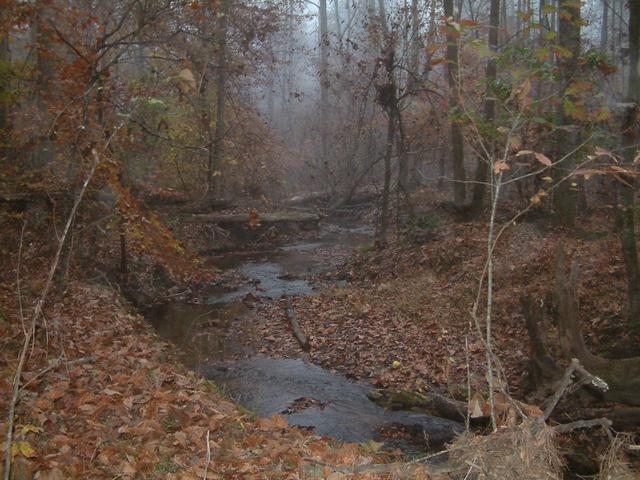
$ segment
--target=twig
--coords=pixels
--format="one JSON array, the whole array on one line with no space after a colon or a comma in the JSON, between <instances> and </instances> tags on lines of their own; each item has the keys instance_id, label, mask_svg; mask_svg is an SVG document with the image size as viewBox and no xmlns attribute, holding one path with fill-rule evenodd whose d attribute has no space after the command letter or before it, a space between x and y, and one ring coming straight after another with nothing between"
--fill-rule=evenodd
<instances>
[{"instance_id":1,"label":"twig","mask_svg":"<svg viewBox=\"0 0 640 480\"><path fill-rule=\"evenodd\" d=\"M46 282L39 299L36 304L31 319L30 325L23 343L13 380L13 390L8 409L8 421L6 437L5 456L5 463L4 480L10 480L10 475L12 458L11 451L13 437L13 433L15 410L20 390L20 381L26 358L27 351L30 343L35 334L37 321L41 314L55 274L60 260L65 241L85 192L96 170L99 160L97 152L93 150L94 163L86 179L85 180L71 211L66 224L55 255L50 267Z\"/></svg>"},{"instance_id":2,"label":"twig","mask_svg":"<svg viewBox=\"0 0 640 480\"><path fill-rule=\"evenodd\" d=\"M60 357L52 361L49 366L45 367L32 378L19 387L22 392L26 387L39 378L43 376L50 371L55 369L64 363L66 367L73 365L84 363L93 362L95 361L95 357L91 356L89 356L65 362L63 357Z\"/></svg>"},{"instance_id":3,"label":"twig","mask_svg":"<svg viewBox=\"0 0 640 480\"><path fill-rule=\"evenodd\" d=\"M300 326L290 297L287 295L286 300L285 314L294 335L300 346L304 352L309 352L310 348L309 338L305 335Z\"/></svg>"},{"instance_id":4,"label":"twig","mask_svg":"<svg viewBox=\"0 0 640 480\"><path fill-rule=\"evenodd\" d=\"M208 475L208 470L211 458L210 434L210 430L207 430L206 439L206 448L207 446L205 464L204 469L203 480L206 480Z\"/></svg>"},{"instance_id":5,"label":"twig","mask_svg":"<svg viewBox=\"0 0 640 480\"><path fill-rule=\"evenodd\" d=\"M465 427L467 432L469 432L470 426L470 411L469 406L471 403L471 385L470 368L469 349L468 340L468 336L465 336L465 350L466 362L467 384L467 406L465 418Z\"/></svg>"},{"instance_id":6,"label":"twig","mask_svg":"<svg viewBox=\"0 0 640 480\"><path fill-rule=\"evenodd\" d=\"M22 251L23 247L24 234L26 226L26 220L23 224L21 231L17 262L16 273L16 284L19 309L20 316L23 332L26 337L27 332L25 323L23 305L22 301L21 282L20 276L21 264Z\"/></svg>"}]
</instances>

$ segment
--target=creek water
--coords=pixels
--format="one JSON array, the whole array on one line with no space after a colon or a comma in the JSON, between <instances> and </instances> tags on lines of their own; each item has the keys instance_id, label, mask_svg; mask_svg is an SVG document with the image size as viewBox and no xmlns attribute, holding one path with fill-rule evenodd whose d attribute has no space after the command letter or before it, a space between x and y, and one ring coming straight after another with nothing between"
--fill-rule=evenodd
<instances>
[{"instance_id":1,"label":"creek water","mask_svg":"<svg viewBox=\"0 0 640 480\"><path fill-rule=\"evenodd\" d=\"M421 448L437 447L450 440L462 428L458 423L418 413L387 411L366 398L371 385L353 381L301 359L269 358L255 355L250 346L242 342L238 333L249 329L256 319L246 301L247 297L276 300L284 295L312 295L318 290L317 275L337 264L352 254L353 250L371 243L373 231L363 227L355 228L333 225L324 225L317 239L302 241L268 251L248 254L229 254L210 260L219 267L235 273L245 280L231 291L215 287L206 291L201 303L174 303L165 305L149 313L148 317L160 335L178 346L183 360L190 367L218 383L240 404L262 416L283 413L290 424L313 429L315 433L347 441L363 442L373 439L414 451L416 441ZM410 437L415 441L413 447L389 432L402 431L402 438Z\"/></svg>"}]
</instances>

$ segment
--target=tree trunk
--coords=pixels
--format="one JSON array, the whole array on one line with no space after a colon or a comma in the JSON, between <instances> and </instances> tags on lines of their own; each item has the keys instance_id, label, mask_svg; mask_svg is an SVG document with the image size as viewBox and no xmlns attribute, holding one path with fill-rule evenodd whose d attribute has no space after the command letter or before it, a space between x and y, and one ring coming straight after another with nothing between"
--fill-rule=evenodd
<instances>
[{"instance_id":1,"label":"tree trunk","mask_svg":"<svg viewBox=\"0 0 640 480\"><path fill-rule=\"evenodd\" d=\"M464 203L466 196L466 174L464 164L464 141L460 124L455 118L450 121L451 137L452 160L454 183L453 182L454 200L456 204L461 205ZM447 44L446 57L448 66L447 71L449 90L449 107L453 117L458 113L459 98L458 91L458 37L457 32L453 32L451 28L447 28ZM444 13L446 17L453 18L454 14L453 4L453 0L444 0Z\"/></svg>"},{"instance_id":2,"label":"tree trunk","mask_svg":"<svg viewBox=\"0 0 640 480\"><path fill-rule=\"evenodd\" d=\"M294 48L293 44L294 26L294 0L287 1L287 21L285 41L285 57L284 76L282 88L282 96L284 115L284 121L285 131L289 133L293 131L293 110L292 112L291 86L293 83L293 52Z\"/></svg>"},{"instance_id":3,"label":"tree trunk","mask_svg":"<svg viewBox=\"0 0 640 480\"><path fill-rule=\"evenodd\" d=\"M636 405L640 405L640 357L610 360L592 354L585 345L579 321L579 302L577 293L578 267L576 261L572 265L568 276L566 272L567 268L564 252L559 246L556 256L556 294L558 305L558 327L560 344L565 358L577 358L587 371L601 378L608 383L609 389L605 394L606 400Z\"/></svg>"},{"instance_id":4,"label":"tree trunk","mask_svg":"<svg viewBox=\"0 0 640 480\"><path fill-rule=\"evenodd\" d=\"M529 376L527 389L535 393L536 397L547 398L553 391L553 385L561 373L557 365L549 353L544 339L539 328L543 318L543 312L541 307L529 296L525 296L521 302L531 348L531 352L528 370Z\"/></svg>"},{"instance_id":5,"label":"tree trunk","mask_svg":"<svg viewBox=\"0 0 640 480\"><path fill-rule=\"evenodd\" d=\"M607 0L602 0L602 11L601 24L600 39L600 43L599 47L602 52L606 52L608 44L608 37L609 23L608 14L609 9Z\"/></svg>"},{"instance_id":6,"label":"tree trunk","mask_svg":"<svg viewBox=\"0 0 640 480\"><path fill-rule=\"evenodd\" d=\"M489 168L493 160L493 142L490 141L486 144L490 154L490 158L479 158L475 176L476 183L474 184L471 205L471 212L473 216L478 216L483 210L487 178L489 172ZM486 71L486 95L484 107L484 118L487 125L491 125L495 121L496 104L493 92L493 85L497 77L497 64L495 58L490 58L487 64ZM495 53L498 47L498 39L500 16L500 0L491 0L490 9L490 25L488 37L489 48Z\"/></svg>"},{"instance_id":7,"label":"tree trunk","mask_svg":"<svg viewBox=\"0 0 640 480\"><path fill-rule=\"evenodd\" d=\"M618 182L620 238L624 261L627 274L627 282L629 309L628 313L629 325L635 330L640 329L640 268L638 260L637 243L635 228L635 177L631 175L625 175L624 182ZM640 0L630 0L629 5L630 12L629 21L629 71L627 91L627 106L621 141L623 149L623 157L626 168L631 169L636 168L634 164L640 132L637 122L640 100L640 55L638 51L640 47Z\"/></svg>"},{"instance_id":8,"label":"tree trunk","mask_svg":"<svg viewBox=\"0 0 640 480\"><path fill-rule=\"evenodd\" d=\"M408 69L407 90L411 91L415 89L417 81L420 76L419 71L419 55L421 47L420 28L420 20L418 4L418 0L412 0L411 7L411 19L410 42L410 52Z\"/></svg>"},{"instance_id":9,"label":"tree trunk","mask_svg":"<svg viewBox=\"0 0 640 480\"><path fill-rule=\"evenodd\" d=\"M375 237L375 242L378 247L384 247L387 242L387 238L389 223L389 207L392 169L391 166L391 160L395 135L397 119L393 107L387 113L388 117L387 132L387 141L384 160L384 183L381 203L380 218Z\"/></svg>"},{"instance_id":10,"label":"tree trunk","mask_svg":"<svg viewBox=\"0 0 640 480\"><path fill-rule=\"evenodd\" d=\"M227 89L227 51L228 17L230 9L231 0L222 0L217 22L217 49L216 56L218 73L216 83L216 121L212 147L211 147L207 177L208 196L214 198L220 194L220 188L221 184L219 180L221 163L224 152L223 144L225 135L225 116Z\"/></svg>"},{"instance_id":11,"label":"tree trunk","mask_svg":"<svg viewBox=\"0 0 640 480\"><path fill-rule=\"evenodd\" d=\"M334 0L334 12L336 23L336 33L337 37L340 42L342 41L342 30L340 12L339 2L338 0Z\"/></svg>"},{"instance_id":12,"label":"tree trunk","mask_svg":"<svg viewBox=\"0 0 640 480\"><path fill-rule=\"evenodd\" d=\"M46 97L50 92L50 85L53 74L54 67L49 50L54 43L52 37L51 29L46 21L49 14L46 1L36 0L34 7L35 18L32 24L32 36L35 46L36 62L34 98L38 114L37 123L39 127L37 133L38 137L35 142L31 167L38 169L48 165L53 159L54 153L52 143L46 134L49 123L49 115Z\"/></svg>"},{"instance_id":13,"label":"tree trunk","mask_svg":"<svg viewBox=\"0 0 640 480\"><path fill-rule=\"evenodd\" d=\"M411 219L414 215L413 209L410 197L409 172L409 160L410 162L409 148L407 144L407 137L405 134L401 112L398 106L396 109L396 118L398 130L397 142L398 170L397 192L398 197L403 196L405 211ZM400 201L398 201L398 213L400 213Z\"/></svg>"},{"instance_id":14,"label":"tree trunk","mask_svg":"<svg viewBox=\"0 0 640 480\"><path fill-rule=\"evenodd\" d=\"M328 148L328 130L329 98L328 57L329 41L327 11L327 0L320 0L319 4L320 48L320 63L319 67L320 93L320 131L321 153L321 161L323 166L326 166L329 159Z\"/></svg>"},{"instance_id":15,"label":"tree trunk","mask_svg":"<svg viewBox=\"0 0 640 480\"><path fill-rule=\"evenodd\" d=\"M382 27L383 39L381 56L384 60L384 65L386 77L384 83L377 86L378 102L386 112L388 121L385 153L384 158L384 180L379 219L375 235L375 243L380 249L386 245L389 223L389 210L392 168L391 162L398 118L398 99L394 73L395 65L395 44L394 39L388 28L384 0L378 0L379 15Z\"/></svg>"},{"instance_id":16,"label":"tree trunk","mask_svg":"<svg viewBox=\"0 0 640 480\"><path fill-rule=\"evenodd\" d=\"M11 59L9 43L9 28L5 31L0 31L0 157L4 157L7 149L9 122L9 113L10 105L9 98L11 86L11 79L10 67ZM0 28L4 26L8 21L7 17L8 13L6 9L0 11Z\"/></svg>"},{"instance_id":17,"label":"tree trunk","mask_svg":"<svg viewBox=\"0 0 640 480\"><path fill-rule=\"evenodd\" d=\"M578 58L580 54L580 3L573 0L560 0L559 5L559 29L558 34L560 46L571 52L571 57L565 60L559 59L558 62L561 73L561 84L564 93L574 74L578 69ZM573 227L575 223L576 211L576 193L571 187L571 182L563 179L570 175L574 164L573 158L569 157L558 163L554 171L554 178L556 182L561 182L554 191L553 200L556 215L560 222L569 227ZM555 138L557 157L557 162L570 151L572 150L575 144L575 135L563 128L558 128ZM564 109L564 101L568 101L572 98L565 93L563 101L559 103L556 109L556 127L564 126L571 121Z\"/></svg>"},{"instance_id":18,"label":"tree trunk","mask_svg":"<svg viewBox=\"0 0 640 480\"><path fill-rule=\"evenodd\" d=\"M146 50L142 39L139 33L136 39L137 43L133 47L134 64L136 76L140 80L144 79L148 72L146 56ZM145 21L146 8L142 5L138 5L136 12L137 20L137 27L139 31L142 31Z\"/></svg>"}]
</instances>

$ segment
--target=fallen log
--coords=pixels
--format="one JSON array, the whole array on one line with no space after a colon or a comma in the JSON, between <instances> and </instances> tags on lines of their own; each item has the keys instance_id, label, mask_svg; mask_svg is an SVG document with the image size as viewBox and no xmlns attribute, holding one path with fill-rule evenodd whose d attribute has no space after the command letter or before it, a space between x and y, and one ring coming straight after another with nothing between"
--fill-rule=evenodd
<instances>
[{"instance_id":1,"label":"fallen log","mask_svg":"<svg viewBox=\"0 0 640 480\"><path fill-rule=\"evenodd\" d=\"M331 194L330 192L322 191L317 191L304 194L296 195L284 201L285 204L293 206L298 206L313 202L326 202L330 198Z\"/></svg>"},{"instance_id":2,"label":"fallen log","mask_svg":"<svg viewBox=\"0 0 640 480\"><path fill-rule=\"evenodd\" d=\"M287 296L286 301L285 313L294 335L301 347L304 352L309 352L310 348L309 338L304 334L300 327L291 299Z\"/></svg>"},{"instance_id":3,"label":"fallen log","mask_svg":"<svg viewBox=\"0 0 640 480\"><path fill-rule=\"evenodd\" d=\"M320 216L316 214L297 212L274 212L272 213L263 213L258 215L257 219L262 226L280 224L298 224L312 226L316 226L320 220ZM189 214L181 215L182 219L187 222L198 223L212 223L224 226L234 226L249 225L250 217L250 213L230 214Z\"/></svg>"},{"instance_id":4,"label":"fallen log","mask_svg":"<svg viewBox=\"0 0 640 480\"><path fill-rule=\"evenodd\" d=\"M435 392L422 393L395 389L374 389L367 394L368 398L375 403L385 408L392 410L410 410L422 412L432 415L460 422L466 421L467 407L464 402L451 399Z\"/></svg>"},{"instance_id":5,"label":"fallen log","mask_svg":"<svg viewBox=\"0 0 640 480\"><path fill-rule=\"evenodd\" d=\"M562 411L552 417L554 420L562 424L574 422L576 419L591 420L605 418L612 422L612 427L618 431L628 431L640 427L640 407L633 407L611 406L613 407L590 408L578 409L572 408L566 411Z\"/></svg>"}]
</instances>

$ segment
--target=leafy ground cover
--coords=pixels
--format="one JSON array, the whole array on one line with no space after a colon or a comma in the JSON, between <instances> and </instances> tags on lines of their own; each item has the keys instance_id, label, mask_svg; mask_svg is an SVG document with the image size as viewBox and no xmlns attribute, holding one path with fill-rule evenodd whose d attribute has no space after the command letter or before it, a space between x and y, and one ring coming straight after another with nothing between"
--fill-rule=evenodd
<instances>
[{"instance_id":1,"label":"leafy ground cover","mask_svg":"<svg viewBox=\"0 0 640 480\"><path fill-rule=\"evenodd\" d=\"M383 251L364 250L347 264L328 273L326 277L351 280L349 285L330 288L316 296L297 298L294 303L302 328L311 338L311 357L313 361L356 378L369 380L378 385L420 390L426 385L434 385L453 396L463 399L467 396L467 363L473 390L483 390L485 356L471 313L486 255L486 225L473 222L452 222L441 209L429 214L445 218L424 243L400 241ZM581 319L586 342L593 351L606 356L631 355L637 348L639 337L628 329L619 329L624 322L625 296L624 267L617 238L613 235L576 235L548 224L527 221L509 226L502 237L495 255L495 284L494 315L495 349L501 360L511 390L522 398L526 395L529 343L520 299L527 294L544 306L547 313L543 330L552 348L557 346L554 267L556 249L560 244L580 266ZM259 338L265 339L259 349L264 353L290 356L299 355L299 348L288 332L282 305L262 304L259 308ZM605 219L584 226L583 230L597 232Z\"/></svg>"},{"instance_id":2,"label":"leafy ground cover","mask_svg":"<svg viewBox=\"0 0 640 480\"><path fill-rule=\"evenodd\" d=\"M47 314L47 337L40 335L30 353L16 418L17 426L14 447L14 478L67 479L72 478L136 478L203 479L208 449L211 455L206 478L321 478L331 474L331 470L309 459L329 464L356 464L374 461L357 445L335 445L298 429L290 428L282 417L260 419L238 407L222 394L215 385L188 371L177 362L170 346L158 339L144 320L130 310L117 294L102 287L73 281L63 301L55 304ZM2 345L0 390L3 421L0 426L5 431L6 410L21 331L11 331L9 322L0 323ZM11 293L3 289L4 299ZM15 313L6 309L5 315Z\"/></svg>"}]
</instances>

